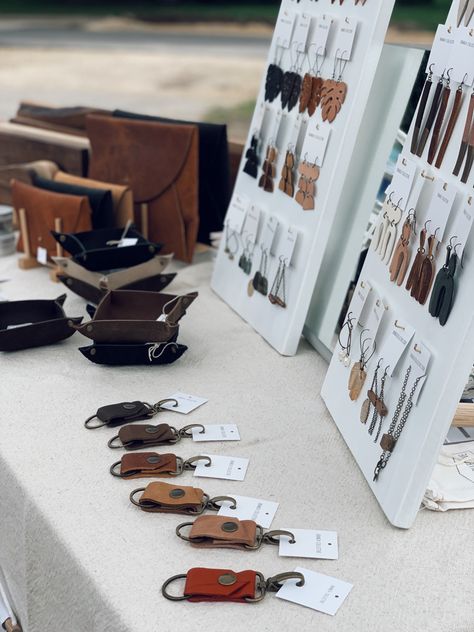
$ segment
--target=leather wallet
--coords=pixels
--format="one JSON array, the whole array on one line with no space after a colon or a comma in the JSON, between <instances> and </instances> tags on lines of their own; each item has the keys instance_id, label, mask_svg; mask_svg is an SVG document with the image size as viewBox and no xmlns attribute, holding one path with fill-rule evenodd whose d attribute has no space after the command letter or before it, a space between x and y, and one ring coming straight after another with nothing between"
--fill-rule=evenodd
<instances>
[{"instance_id":1,"label":"leather wallet","mask_svg":"<svg viewBox=\"0 0 474 632\"><path fill-rule=\"evenodd\" d=\"M101 301L106 294L108 290L98 288L88 283L67 275L68 274L60 274L56 277L70 290L87 301L96 305ZM126 290L138 290L145 291L160 292L169 285L176 276L176 274L159 274L116 288Z\"/></svg>"},{"instance_id":2,"label":"leather wallet","mask_svg":"<svg viewBox=\"0 0 474 632\"><path fill-rule=\"evenodd\" d=\"M39 161L21 164L14 164L0 167L0 204L12 205L11 186L11 181L14 179L27 184L32 184L34 174L40 175L46 178L52 178L58 169L56 163L45 160L37 160Z\"/></svg>"},{"instance_id":3,"label":"leather wallet","mask_svg":"<svg viewBox=\"0 0 474 632\"><path fill-rule=\"evenodd\" d=\"M198 128L188 125L167 125L155 122L134 121L104 116L88 116L87 121L87 130L92 150L90 174L92 178L129 185L133 191L136 223L142 233L152 241L164 243L163 253L174 253L176 258L188 262L192 260L199 225L198 202L198 187L199 183L198 168Z\"/></svg>"},{"instance_id":4,"label":"leather wallet","mask_svg":"<svg viewBox=\"0 0 474 632\"><path fill-rule=\"evenodd\" d=\"M114 222L114 212L111 192L104 189L96 189L60 182L33 174L33 185L39 188L53 192L84 197L88 198L91 211L91 224L94 229L105 229L113 226Z\"/></svg>"},{"instance_id":5,"label":"leather wallet","mask_svg":"<svg viewBox=\"0 0 474 632\"><path fill-rule=\"evenodd\" d=\"M134 218L134 210L133 195L130 187L126 186L103 182L70 174L58 169L54 175L54 180L65 183L95 189L104 189L111 192L114 209L114 217L113 226L119 227L127 225L128 222L133 222Z\"/></svg>"},{"instance_id":6,"label":"leather wallet","mask_svg":"<svg viewBox=\"0 0 474 632\"><path fill-rule=\"evenodd\" d=\"M230 200L230 175L229 152L226 125L209 123L181 121L173 119L138 114L116 109L113 113L114 117L125 118L148 121L155 121L166 124L190 125L197 126L199 133L199 223L198 242L210 244L210 233L222 231L225 216Z\"/></svg>"},{"instance_id":7,"label":"leather wallet","mask_svg":"<svg viewBox=\"0 0 474 632\"><path fill-rule=\"evenodd\" d=\"M50 231L55 228L55 219L61 219L63 229L67 232L75 232L91 230L91 210L87 197L82 197L50 192L36 187L13 180L12 185L12 199L13 205L17 212L24 208L28 232L29 248L30 254L34 257L38 246L46 249L49 257L56 255L56 242ZM24 234L21 234L18 244L18 250L22 251Z\"/></svg>"},{"instance_id":8,"label":"leather wallet","mask_svg":"<svg viewBox=\"0 0 474 632\"><path fill-rule=\"evenodd\" d=\"M90 271L105 271L128 268L144 263L155 257L161 249L162 245L149 242L137 231L133 227L129 227L126 232L124 228L107 228L79 233L70 234L64 231L60 232L52 231L52 235L61 246L72 256L74 261ZM137 243L127 246L120 246L120 242L124 237L134 239Z\"/></svg>"},{"instance_id":9,"label":"leather wallet","mask_svg":"<svg viewBox=\"0 0 474 632\"><path fill-rule=\"evenodd\" d=\"M76 330L73 326L81 323L83 317L68 318L65 313L63 307L66 298L65 294L54 300L31 300L6 302L0 303L0 351L14 351L48 345L65 339L73 335Z\"/></svg>"},{"instance_id":10,"label":"leather wallet","mask_svg":"<svg viewBox=\"0 0 474 632\"><path fill-rule=\"evenodd\" d=\"M144 292L125 290L116 290L108 293L99 304L92 320L77 327L82 334L98 343L141 343L154 342L159 343L168 342L179 330L178 324L189 306L198 296L197 291L183 296L178 296L149 292Z\"/></svg>"},{"instance_id":11,"label":"leather wallet","mask_svg":"<svg viewBox=\"0 0 474 632\"><path fill-rule=\"evenodd\" d=\"M84 357L96 364L112 366L133 366L166 365L174 363L182 357L189 347L171 341L166 343L158 344L149 343L145 344L96 344L79 348Z\"/></svg>"}]
</instances>

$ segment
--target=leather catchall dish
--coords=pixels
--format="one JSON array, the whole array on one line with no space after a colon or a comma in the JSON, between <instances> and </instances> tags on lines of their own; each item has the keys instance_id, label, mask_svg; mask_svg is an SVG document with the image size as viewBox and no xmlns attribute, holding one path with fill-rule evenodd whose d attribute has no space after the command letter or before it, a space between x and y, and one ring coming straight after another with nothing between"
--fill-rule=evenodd
<instances>
[{"instance_id":1,"label":"leather catchall dish","mask_svg":"<svg viewBox=\"0 0 474 632\"><path fill-rule=\"evenodd\" d=\"M154 342L158 343L169 342L172 338L177 336L179 329L178 322L184 315L188 307L198 296L197 291L181 296L125 290L110 291L99 304L92 320L77 327L79 332L98 343L143 343Z\"/></svg>"},{"instance_id":2,"label":"leather catchall dish","mask_svg":"<svg viewBox=\"0 0 474 632\"><path fill-rule=\"evenodd\" d=\"M78 233L71 233L51 231L52 236L66 251L72 255L73 260L90 271L104 271L127 268L144 263L157 255L162 248L162 244L151 243L132 227L127 230L123 228L109 228ZM136 244L127 246L120 245L122 238L136 239Z\"/></svg>"},{"instance_id":3,"label":"leather catchall dish","mask_svg":"<svg viewBox=\"0 0 474 632\"><path fill-rule=\"evenodd\" d=\"M187 350L187 346L172 341L167 343L123 344L96 344L86 347L79 348L79 350L85 358L96 364L112 366L132 366L165 365L172 364L181 358Z\"/></svg>"},{"instance_id":4,"label":"leather catchall dish","mask_svg":"<svg viewBox=\"0 0 474 632\"><path fill-rule=\"evenodd\" d=\"M67 295L63 295L54 300L34 300L16 301L0 303L0 351L14 351L52 344L72 336L76 331L75 326L81 323L83 317L69 318L65 314L63 306Z\"/></svg>"}]
</instances>

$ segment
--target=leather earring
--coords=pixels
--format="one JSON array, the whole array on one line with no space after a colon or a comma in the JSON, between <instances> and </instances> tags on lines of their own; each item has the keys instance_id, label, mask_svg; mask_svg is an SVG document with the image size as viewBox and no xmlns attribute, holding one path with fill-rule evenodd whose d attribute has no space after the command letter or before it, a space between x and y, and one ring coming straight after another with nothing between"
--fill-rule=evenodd
<instances>
[{"instance_id":1,"label":"leather earring","mask_svg":"<svg viewBox=\"0 0 474 632\"><path fill-rule=\"evenodd\" d=\"M267 251L262 249L259 269L253 278L250 282L252 285L254 290L265 296L267 295L268 291L267 268L268 260L268 256Z\"/></svg>"},{"instance_id":2,"label":"leather earring","mask_svg":"<svg viewBox=\"0 0 474 632\"><path fill-rule=\"evenodd\" d=\"M446 261L442 269L439 271L435 281L429 305L429 311L432 316L439 319L440 326L445 326L449 318L454 301L455 289L455 282L454 280L457 268L458 258L455 251L457 246L453 250L452 243L457 237L453 237L447 247Z\"/></svg>"},{"instance_id":3,"label":"leather earring","mask_svg":"<svg viewBox=\"0 0 474 632\"><path fill-rule=\"evenodd\" d=\"M378 375L383 359L382 357L379 361L375 370L371 386L367 393L367 398L362 405L360 415L360 419L361 423L366 424L368 420L372 407L374 408L371 423L369 429L369 434L372 436L379 414L383 417L388 413L387 409L383 401L385 380L387 374L387 370L385 371L384 378L382 378L380 392L378 388Z\"/></svg>"},{"instance_id":4,"label":"leather earring","mask_svg":"<svg viewBox=\"0 0 474 632\"><path fill-rule=\"evenodd\" d=\"M386 210L384 214L383 228L383 232L380 236L380 239L377 251L382 261L388 265L392 254L395 243L397 232L397 228L402 216L402 210L400 206L401 199L398 204L391 203L386 205Z\"/></svg>"},{"instance_id":5,"label":"leather earring","mask_svg":"<svg viewBox=\"0 0 474 632\"><path fill-rule=\"evenodd\" d=\"M225 228L225 246L224 251L228 256L229 260L233 260L239 248L239 245L237 235L235 231L230 231L229 225L230 224L226 223Z\"/></svg>"},{"instance_id":6,"label":"leather earring","mask_svg":"<svg viewBox=\"0 0 474 632\"><path fill-rule=\"evenodd\" d=\"M343 73L348 61L343 59L344 51L337 49L335 58L332 78L324 81L321 91L322 120L331 123L333 122L341 110L346 98L348 86L342 79ZM340 57L337 55L343 55Z\"/></svg>"},{"instance_id":7,"label":"leather earring","mask_svg":"<svg viewBox=\"0 0 474 632\"><path fill-rule=\"evenodd\" d=\"M410 259L410 254L409 245L412 232L416 234L415 230L416 220L416 215L413 208L409 213L405 221L402 229L402 233L392 259L389 270L391 282L396 282L397 286L401 286L404 280L408 267Z\"/></svg>"},{"instance_id":8,"label":"leather earring","mask_svg":"<svg viewBox=\"0 0 474 632\"><path fill-rule=\"evenodd\" d=\"M393 201L391 201L393 193L391 193L389 197L385 199L381 212L379 216L379 220L375 228L374 233L372 239L372 246L373 250L377 252L379 248L383 238L383 236L388 227L389 223L388 214Z\"/></svg>"},{"instance_id":9,"label":"leather earring","mask_svg":"<svg viewBox=\"0 0 474 632\"><path fill-rule=\"evenodd\" d=\"M412 297L414 297L416 292L416 286L419 278L424 257L425 253L425 247L427 232L427 227L431 220L428 220L420 233L419 247L414 261L412 265L408 279L405 288L410 292Z\"/></svg>"},{"instance_id":10,"label":"leather earring","mask_svg":"<svg viewBox=\"0 0 474 632\"><path fill-rule=\"evenodd\" d=\"M417 152L419 137L428 100L433 83L433 69L434 64L430 64L428 75L425 82L421 98L419 104L414 128L412 137L411 148L411 153L416 154Z\"/></svg>"},{"instance_id":11,"label":"leather earring","mask_svg":"<svg viewBox=\"0 0 474 632\"><path fill-rule=\"evenodd\" d=\"M416 154L417 156L421 157L423 153L441 104L441 97L445 87L444 84L444 71L443 74L440 78L436 87L435 91L429 112L417 149Z\"/></svg>"},{"instance_id":12,"label":"leather earring","mask_svg":"<svg viewBox=\"0 0 474 632\"><path fill-rule=\"evenodd\" d=\"M276 60L268 66L265 84L265 101L272 103L278 96L281 92L283 80L283 71L281 67L281 61L284 51L282 47L280 61ZM278 48L277 46L275 57L278 53Z\"/></svg>"},{"instance_id":13,"label":"leather earring","mask_svg":"<svg viewBox=\"0 0 474 632\"><path fill-rule=\"evenodd\" d=\"M421 305L425 304L431 290L435 275L435 249L437 242L435 233L428 238L428 250L421 266L420 274L415 293L415 298Z\"/></svg>"},{"instance_id":14,"label":"leather earring","mask_svg":"<svg viewBox=\"0 0 474 632\"><path fill-rule=\"evenodd\" d=\"M463 88L465 84L465 81L468 75L466 74L463 79L463 81L459 86L456 92L454 101L450 116L443 140L441 144L435 165L437 169L441 168L445 155L455 129L464 101L464 92Z\"/></svg>"},{"instance_id":15,"label":"leather earring","mask_svg":"<svg viewBox=\"0 0 474 632\"><path fill-rule=\"evenodd\" d=\"M341 363L343 363L347 369L350 365L351 360L352 338L355 318L351 318L352 312L349 312L345 321L343 324L338 336L338 340L341 350L338 357ZM342 339L344 336L344 331L347 327L347 336L346 345L343 344Z\"/></svg>"},{"instance_id":16,"label":"leather earring","mask_svg":"<svg viewBox=\"0 0 474 632\"><path fill-rule=\"evenodd\" d=\"M275 147L270 143L267 149L266 158L264 162L262 167L263 173L259 181L258 186L264 189L264 191L273 193L274 189L274 179L276 176L276 170L275 163L277 156L277 151Z\"/></svg>"},{"instance_id":17,"label":"leather earring","mask_svg":"<svg viewBox=\"0 0 474 632\"><path fill-rule=\"evenodd\" d=\"M295 164L295 156L291 149L289 148L286 154L285 163L282 169L280 182L279 183L279 189L284 193L290 197L293 197L294 193L294 176L293 172Z\"/></svg>"},{"instance_id":18,"label":"leather earring","mask_svg":"<svg viewBox=\"0 0 474 632\"><path fill-rule=\"evenodd\" d=\"M368 363L376 351L376 345L375 340L372 344L372 350L369 355L369 351L372 340L371 338L362 339L365 332L370 331L367 329L363 329L360 335L360 349L361 353L359 361L354 364L350 373L348 385L350 399L353 401L357 400L361 392L367 377L366 368Z\"/></svg>"},{"instance_id":19,"label":"leather earring","mask_svg":"<svg viewBox=\"0 0 474 632\"><path fill-rule=\"evenodd\" d=\"M461 170L466 154L468 150L471 133L474 128L473 118L474 116L474 88L471 94L467 117L466 120L461 144L458 155L457 161L455 167L453 171L453 175L458 176Z\"/></svg>"},{"instance_id":20,"label":"leather earring","mask_svg":"<svg viewBox=\"0 0 474 632\"><path fill-rule=\"evenodd\" d=\"M321 76L321 72L325 59L325 53L323 48L323 54L320 53L321 47L319 47L315 55L314 65L308 73L304 76L300 98L300 105L299 109L300 113L304 113L307 110L310 117L313 116L321 100L321 92L323 84L323 80Z\"/></svg>"},{"instance_id":21,"label":"leather earring","mask_svg":"<svg viewBox=\"0 0 474 632\"><path fill-rule=\"evenodd\" d=\"M250 176L256 179L258 175L258 167L259 163L258 150L258 144L259 142L257 134L253 134L252 139L251 137L250 145L246 152L245 156L246 160L243 170L246 173Z\"/></svg>"},{"instance_id":22,"label":"leather earring","mask_svg":"<svg viewBox=\"0 0 474 632\"><path fill-rule=\"evenodd\" d=\"M440 98L440 104L434 127L428 154L428 164L432 164L434 160L438 146L441 131L445 117L451 93L450 81L451 83L450 74L452 69L447 70L447 81L442 90Z\"/></svg>"},{"instance_id":23,"label":"leather earring","mask_svg":"<svg viewBox=\"0 0 474 632\"><path fill-rule=\"evenodd\" d=\"M310 163L307 161L305 156L304 160L299 164L298 171L301 174L298 182L298 190L295 197L296 202L305 210L314 210L315 206L316 188L315 182L319 179L320 174L320 170L316 163L317 159L314 163Z\"/></svg>"},{"instance_id":24,"label":"leather earring","mask_svg":"<svg viewBox=\"0 0 474 632\"><path fill-rule=\"evenodd\" d=\"M302 53L297 51L296 54L296 59L295 63L292 63L292 68L284 73L282 83L281 96L282 110L287 106L289 113L296 105L300 97L302 82L303 81L301 75L298 71L299 67L299 63Z\"/></svg>"}]
</instances>

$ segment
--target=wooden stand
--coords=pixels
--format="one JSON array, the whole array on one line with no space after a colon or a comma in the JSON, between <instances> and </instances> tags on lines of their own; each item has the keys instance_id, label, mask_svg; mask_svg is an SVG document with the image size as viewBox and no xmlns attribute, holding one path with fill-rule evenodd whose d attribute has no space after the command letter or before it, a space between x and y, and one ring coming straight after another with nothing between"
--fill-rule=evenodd
<instances>
[{"instance_id":1,"label":"wooden stand","mask_svg":"<svg viewBox=\"0 0 474 632\"><path fill-rule=\"evenodd\" d=\"M141 231L142 234L147 240L149 235L148 210L148 204L143 202L140 206Z\"/></svg>"},{"instance_id":2,"label":"wooden stand","mask_svg":"<svg viewBox=\"0 0 474 632\"><path fill-rule=\"evenodd\" d=\"M54 265L50 271L50 279L54 282L59 283L58 276L59 274L63 274L63 270L59 265ZM54 228L56 232L61 233L62 231L62 218L55 218L55 228ZM63 257L63 249L59 243L57 243L56 248L56 257Z\"/></svg>"},{"instance_id":3,"label":"wooden stand","mask_svg":"<svg viewBox=\"0 0 474 632\"><path fill-rule=\"evenodd\" d=\"M32 257L30 242L29 233L25 209L21 208L18 212L24 252L24 256L19 259L18 264L21 269L26 270L38 267L41 265L33 255Z\"/></svg>"}]
</instances>

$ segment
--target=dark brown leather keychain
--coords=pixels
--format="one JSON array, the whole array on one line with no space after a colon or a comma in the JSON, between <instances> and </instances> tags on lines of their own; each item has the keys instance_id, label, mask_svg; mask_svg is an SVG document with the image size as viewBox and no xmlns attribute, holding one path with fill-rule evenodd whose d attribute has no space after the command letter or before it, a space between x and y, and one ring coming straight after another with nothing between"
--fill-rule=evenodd
<instances>
[{"instance_id":1,"label":"dark brown leather keychain","mask_svg":"<svg viewBox=\"0 0 474 632\"><path fill-rule=\"evenodd\" d=\"M162 593L165 598L172 601L209 602L254 603L262 601L268 592L278 592L282 586L282 582L294 579L298 580L295 586L302 587L305 583L304 574L297 572L290 572L282 573L266 579L263 574L257 571L249 570L238 572L226 569L192 568L185 574L176 575L166 580L162 586ZM168 587L173 583L180 580L185 580L183 595L177 596L171 595L168 591Z\"/></svg>"},{"instance_id":2,"label":"dark brown leather keychain","mask_svg":"<svg viewBox=\"0 0 474 632\"><path fill-rule=\"evenodd\" d=\"M440 138L441 131L444 121L451 93L450 81L450 76L451 68L447 72L447 81L442 90L440 98L440 103L435 123L428 153L428 157L427 161L431 165L435 158Z\"/></svg>"},{"instance_id":3,"label":"dark brown leather keychain","mask_svg":"<svg viewBox=\"0 0 474 632\"><path fill-rule=\"evenodd\" d=\"M164 399L152 405L148 403L139 401L125 402L104 406L98 409L96 413L84 422L85 427L89 429L97 429L105 426L114 427L136 421L152 418L165 408L162 406L166 403L173 403L174 408L179 405L176 399ZM98 422L91 424L96 418Z\"/></svg>"},{"instance_id":4,"label":"dark brown leather keychain","mask_svg":"<svg viewBox=\"0 0 474 632\"><path fill-rule=\"evenodd\" d=\"M177 443L183 438L192 438L192 433L189 431L198 427L203 434L206 430L202 424L194 424L188 425L179 430L164 423L157 425L128 425L120 428L118 435L109 440L108 446L113 449L139 450L143 448L164 445L171 445ZM120 446L115 443L118 438L120 441Z\"/></svg>"},{"instance_id":5,"label":"dark brown leather keychain","mask_svg":"<svg viewBox=\"0 0 474 632\"><path fill-rule=\"evenodd\" d=\"M221 506L220 503L227 501L231 503L229 508L233 509L237 509L237 503L234 498L227 496L219 496L212 498L201 489L188 486L178 486L159 481L150 483L144 488L139 488L132 491L130 495L130 502L145 512L156 513L166 513L190 515L201 515L205 510L214 511L219 511ZM139 493L143 493L137 501L134 497Z\"/></svg>"},{"instance_id":6,"label":"dark brown leather keychain","mask_svg":"<svg viewBox=\"0 0 474 632\"><path fill-rule=\"evenodd\" d=\"M110 472L113 476L124 479L153 478L162 478L179 476L186 471L194 470L198 461L206 461L206 465L210 466L212 462L211 458L207 456L196 456L186 460L174 454L159 454L152 452L146 452L142 453L128 454L123 455L122 459L113 464L110 468ZM121 467L117 471L117 466Z\"/></svg>"},{"instance_id":7,"label":"dark brown leather keychain","mask_svg":"<svg viewBox=\"0 0 474 632\"><path fill-rule=\"evenodd\" d=\"M464 101L464 92L463 88L464 82L461 83L456 91L453 105L447 127L438 154L435 165L437 169L441 168L445 155L455 129Z\"/></svg>"},{"instance_id":8,"label":"dark brown leather keychain","mask_svg":"<svg viewBox=\"0 0 474 632\"><path fill-rule=\"evenodd\" d=\"M434 64L430 65L428 76L426 80L424 86L417 113L411 144L411 153L416 155L418 147L419 137L427 104L429 96L433 83L433 72L432 68Z\"/></svg>"},{"instance_id":9,"label":"dark brown leather keychain","mask_svg":"<svg viewBox=\"0 0 474 632\"><path fill-rule=\"evenodd\" d=\"M295 543L294 533L284 530L273 530L265 533L262 527L252 520L241 520L224 516L207 515L198 517L194 522L186 522L176 526L176 535L183 540L198 548L226 548L242 550L259 550L264 544L279 545L279 537L288 537L290 543ZM188 535L183 535L182 530L187 527L191 527Z\"/></svg>"}]
</instances>

